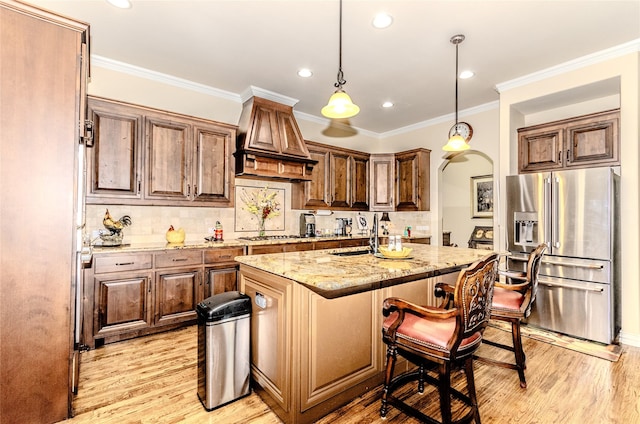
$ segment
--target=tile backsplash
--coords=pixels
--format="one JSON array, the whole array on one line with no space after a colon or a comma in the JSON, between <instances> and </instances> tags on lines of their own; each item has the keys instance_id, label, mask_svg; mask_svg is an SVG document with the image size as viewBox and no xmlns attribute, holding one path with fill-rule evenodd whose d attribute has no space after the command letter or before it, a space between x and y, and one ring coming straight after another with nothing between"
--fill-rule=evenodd
<instances>
[{"instance_id":1,"label":"tile backsplash","mask_svg":"<svg viewBox=\"0 0 640 424\"><path fill-rule=\"evenodd\" d=\"M237 198L235 208L193 207L109 205L86 205L86 223L87 233L92 234L95 240L97 230L105 230L102 221L107 208L115 220L125 215L130 215L133 224L123 230L124 238L123 242L128 244L165 242L165 234L171 224L175 229L184 228L187 242L202 241L204 237L210 236L209 229L214 227L217 220L223 225L224 239L233 239L244 236L258 236L258 224L252 229L251 222L247 222L246 211L241 210L244 205L241 199ZM251 187L272 189L282 195L281 204L281 214L278 218L278 230L273 230L267 225L267 235L299 234L299 225L300 215L309 210L291 210L291 183L243 179L235 181L237 185ZM406 226L412 226L412 235L430 235L430 212L390 212L390 234L402 234ZM330 216L316 216L316 229L324 233L326 229L333 234L336 218L354 218L353 234L359 234L356 219L358 214L363 215L371 228L374 212L354 212L334 211Z\"/></svg>"}]
</instances>

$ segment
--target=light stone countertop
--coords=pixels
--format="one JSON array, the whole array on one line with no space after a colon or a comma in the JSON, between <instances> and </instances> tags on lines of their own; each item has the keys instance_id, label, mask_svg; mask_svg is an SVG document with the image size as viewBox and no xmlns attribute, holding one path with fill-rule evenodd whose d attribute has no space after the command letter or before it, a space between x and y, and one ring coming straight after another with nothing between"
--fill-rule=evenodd
<instances>
[{"instance_id":1,"label":"light stone countertop","mask_svg":"<svg viewBox=\"0 0 640 424\"><path fill-rule=\"evenodd\" d=\"M175 243L159 242L124 244L120 246L104 246L96 245L92 246L93 253L108 253L127 252L154 251L180 249L205 249L210 248L233 247L251 246L281 244L304 243L339 240L357 239L368 238L363 236L328 236L326 237L291 238L260 240L232 239L226 239L221 242L208 242L203 239L202 241L186 241L183 243Z\"/></svg>"},{"instance_id":2,"label":"light stone countertop","mask_svg":"<svg viewBox=\"0 0 640 424\"><path fill-rule=\"evenodd\" d=\"M248 266L295 281L326 298L335 298L355 293L377 289L420 279L458 271L492 252L487 250L435 246L405 242L404 246L413 248L409 259L385 259L369 254L350 256L338 256L331 253L349 251L366 250L366 247L278 253L238 257L234 258L242 266Z\"/></svg>"}]
</instances>

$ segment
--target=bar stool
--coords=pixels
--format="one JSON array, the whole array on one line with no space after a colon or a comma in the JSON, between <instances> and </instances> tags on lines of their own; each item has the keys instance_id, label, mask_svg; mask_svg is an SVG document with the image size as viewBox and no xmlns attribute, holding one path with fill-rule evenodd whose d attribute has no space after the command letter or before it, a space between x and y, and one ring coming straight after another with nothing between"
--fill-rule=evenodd
<instances>
[{"instance_id":1,"label":"bar stool","mask_svg":"<svg viewBox=\"0 0 640 424\"><path fill-rule=\"evenodd\" d=\"M386 318L382 327L383 340L387 347L386 371L380 410L381 417L385 418L391 405L425 422L440 423L392 394L394 390L410 381L418 381L417 387L418 393L424 393L424 382L438 387L442 423L480 422L473 370L473 354L480 345L490 316L490 308L497 271L497 254L492 253L460 272L455 287L451 287L453 307L449 309L419 306L398 298L389 298L384 301L383 314ZM466 378L468 396L451 387L451 370L463 366ZM398 354L419 367L393 377L394 366ZM465 415L456 421L452 421L451 403L452 397L460 400L466 405L468 410ZM437 369L434 376L427 372Z\"/></svg>"},{"instance_id":2,"label":"bar stool","mask_svg":"<svg viewBox=\"0 0 640 424\"><path fill-rule=\"evenodd\" d=\"M515 363L500 361L484 356L474 357L480 362L517 370L522 388L527 387L524 371L526 367L526 357L523 350L521 336L521 321L529 316L536 297L538 282L538 275L542 258L547 247L545 244L540 244L528 257L526 272L505 270L499 270L499 275L505 276L507 284L496 282L491 308L491 319L507 322L511 324L512 346L496 342L485 338L483 343L499 348L514 352Z\"/></svg>"}]
</instances>

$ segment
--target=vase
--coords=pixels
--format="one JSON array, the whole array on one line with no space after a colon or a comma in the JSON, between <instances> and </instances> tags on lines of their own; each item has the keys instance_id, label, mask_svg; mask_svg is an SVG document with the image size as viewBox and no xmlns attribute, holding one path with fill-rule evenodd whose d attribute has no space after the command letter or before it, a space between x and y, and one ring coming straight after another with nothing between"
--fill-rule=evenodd
<instances>
[{"instance_id":1,"label":"vase","mask_svg":"<svg viewBox=\"0 0 640 424\"><path fill-rule=\"evenodd\" d=\"M263 219L259 219L258 225L259 223L259 236L262 237L266 236L265 225L265 220Z\"/></svg>"}]
</instances>

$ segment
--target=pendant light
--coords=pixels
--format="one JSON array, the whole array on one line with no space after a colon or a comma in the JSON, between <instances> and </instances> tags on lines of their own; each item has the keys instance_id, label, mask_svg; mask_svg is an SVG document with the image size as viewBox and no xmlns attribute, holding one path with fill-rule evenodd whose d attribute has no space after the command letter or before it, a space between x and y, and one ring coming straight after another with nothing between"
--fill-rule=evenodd
<instances>
[{"instance_id":1,"label":"pendant light","mask_svg":"<svg viewBox=\"0 0 640 424\"><path fill-rule=\"evenodd\" d=\"M342 69L342 0L340 0L339 25L339 65L337 77L337 81L334 85L336 90L330 98L327 105L322 108L321 113L326 117L335 119L336 118L349 118L358 114L360 109L358 106L353 103L349 95L342 88L346 82Z\"/></svg>"},{"instance_id":2,"label":"pendant light","mask_svg":"<svg viewBox=\"0 0 640 424\"><path fill-rule=\"evenodd\" d=\"M458 121L458 45L464 41L465 36L460 34L453 36L449 41L456 46L455 85L455 123L449 133L449 139L447 143L443 148L444 151L462 151L467 150L471 147L468 142L471 138L472 130L469 124Z\"/></svg>"}]
</instances>

